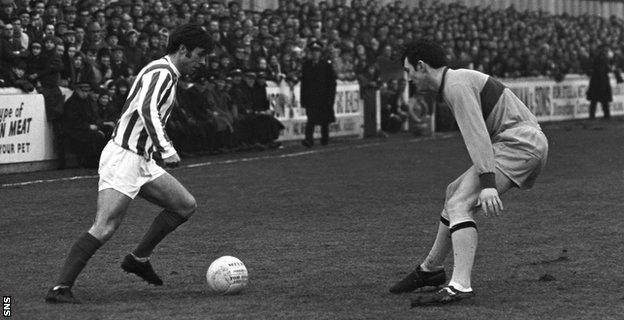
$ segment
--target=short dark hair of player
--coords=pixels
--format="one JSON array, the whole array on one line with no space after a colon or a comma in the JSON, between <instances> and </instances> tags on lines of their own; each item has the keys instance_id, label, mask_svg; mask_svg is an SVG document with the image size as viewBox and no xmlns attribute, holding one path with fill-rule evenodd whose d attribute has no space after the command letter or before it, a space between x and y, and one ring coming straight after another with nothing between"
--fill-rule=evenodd
<instances>
[{"instance_id":1,"label":"short dark hair of player","mask_svg":"<svg viewBox=\"0 0 624 320\"><path fill-rule=\"evenodd\" d=\"M403 57L407 57L409 63L415 66L419 60L424 62L434 68L439 68L447 65L446 53L442 47L433 41L427 40L417 40L408 44Z\"/></svg>"},{"instance_id":2,"label":"short dark hair of player","mask_svg":"<svg viewBox=\"0 0 624 320\"><path fill-rule=\"evenodd\" d=\"M177 27L170 33L167 48L167 54L173 54L179 49L180 45L184 45L189 51L189 52L199 47L205 49L207 53L212 51L214 48L214 42L212 38L200 24L194 23L187 23Z\"/></svg>"}]
</instances>

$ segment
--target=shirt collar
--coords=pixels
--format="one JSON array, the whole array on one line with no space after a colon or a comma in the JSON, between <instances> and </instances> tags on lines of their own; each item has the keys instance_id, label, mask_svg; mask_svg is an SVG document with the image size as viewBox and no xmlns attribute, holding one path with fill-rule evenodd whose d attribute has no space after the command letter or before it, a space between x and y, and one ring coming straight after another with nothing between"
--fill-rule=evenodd
<instances>
[{"instance_id":1,"label":"shirt collar","mask_svg":"<svg viewBox=\"0 0 624 320\"><path fill-rule=\"evenodd\" d=\"M166 54L164 58L171 67L174 72L176 77L179 78L180 78L181 74L174 64L172 62L169 56L167 55Z\"/></svg>"},{"instance_id":2,"label":"shirt collar","mask_svg":"<svg viewBox=\"0 0 624 320\"><path fill-rule=\"evenodd\" d=\"M445 78L446 74L449 69L449 67L445 67L442 74L442 78L440 86L438 91L438 95L442 96L443 91L445 82Z\"/></svg>"}]
</instances>

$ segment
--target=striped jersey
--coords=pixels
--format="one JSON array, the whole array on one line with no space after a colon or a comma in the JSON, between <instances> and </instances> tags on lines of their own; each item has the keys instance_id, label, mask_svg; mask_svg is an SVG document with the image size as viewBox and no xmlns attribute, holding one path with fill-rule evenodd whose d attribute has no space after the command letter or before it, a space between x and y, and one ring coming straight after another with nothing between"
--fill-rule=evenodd
<instances>
[{"instance_id":1,"label":"striped jersey","mask_svg":"<svg viewBox=\"0 0 624 320\"><path fill-rule=\"evenodd\" d=\"M137 76L129 92L128 97L123 107L122 112L112 136L113 142L125 149L132 151L148 159L156 152L160 153L163 159L177 153L164 130L165 125L174 105L176 86L180 73L171 61L169 57L165 57L153 61L143 68Z\"/></svg>"},{"instance_id":2,"label":"striped jersey","mask_svg":"<svg viewBox=\"0 0 624 320\"><path fill-rule=\"evenodd\" d=\"M529 109L512 91L497 80L487 75L477 71L465 69L459 69L455 70L446 68L444 72L440 89L440 93L447 103L454 115L474 165L480 175L486 173L494 173L495 164L492 141L497 141L498 135L507 129L521 125L525 125L540 129L536 118Z\"/></svg>"}]
</instances>

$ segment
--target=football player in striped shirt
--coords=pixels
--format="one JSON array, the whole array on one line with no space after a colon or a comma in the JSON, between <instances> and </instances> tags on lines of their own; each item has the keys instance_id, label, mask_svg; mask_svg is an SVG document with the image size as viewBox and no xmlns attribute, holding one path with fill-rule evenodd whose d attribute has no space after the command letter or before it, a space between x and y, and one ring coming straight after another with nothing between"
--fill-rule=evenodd
<instances>
[{"instance_id":1,"label":"football player in striped shirt","mask_svg":"<svg viewBox=\"0 0 624 320\"><path fill-rule=\"evenodd\" d=\"M447 65L444 49L435 43L422 40L408 45L403 62L406 72L420 90L435 91L446 101L455 117L473 163L469 169L447 187L445 201L435 241L428 255L414 271L390 288L390 292L398 294L425 287L446 285L446 276L443 263L448 254L453 251L454 265L450 283L435 293L422 293L412 299L412 307L418 306L443 304L473 297L474 293L471 286L471 274L477 246L477 228L475 217L480 210L487 216L502 214L503 206L499 196L511 188L530 189L547 160L548 143L534 115L510 90L497 80L481 72L464 69L452 70Z\"/></svg>"},{"instance_id":2,"label":"football player in striped shirt","mask_svg":"<svg viewBox=\"0 0 624 320\"><path fill-rule=\"evenodd\" d=\"M111 237L122 221L130 202L138 195L164 209L157 216L136 248L124 258L121 266L124 271L136 274L150 284L162 285L162 281L152 268L149 258L156 245L167 235L183 223L196 211L196 200L179 181L154 162L153 155L157 152L167 167L176 167L181 159L163 129L174 105L177 82L180 76L193 73L205 62L205 58L214 48L213 40L200 24L185 24L175 28L170 35L166 55L150 63L140 71L130 90L112 138L102 152L99 167L99 180L96 218L90 229L79 237L71 248L55 285L47 292L46 301L53 303L80 303L72 294L71 289L77 277L93 254Z\"/></svg>"}]
</instances>

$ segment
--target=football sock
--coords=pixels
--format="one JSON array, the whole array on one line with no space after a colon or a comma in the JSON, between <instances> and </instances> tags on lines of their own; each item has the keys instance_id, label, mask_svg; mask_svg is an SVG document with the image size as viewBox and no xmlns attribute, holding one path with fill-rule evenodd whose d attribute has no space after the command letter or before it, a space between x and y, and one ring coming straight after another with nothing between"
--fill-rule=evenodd
<instances>
[{"instance_id":1,"label":"football sock","mask_svg":"<svg viewBox=\"0 0 624 320\"><path fill-rule=\"evenodd\" d=\"M145 235L137 247L132 253L136 257L144 258L149 257L156 246L159 243L170 233L187 220L187 219L174 212L165 209L156 217Z\"/></svg>"},{"instance_id":2,"label":"football sock","mask_svg":"<svg viewBox=\"0 0 624 320\"><path fill-rule=\"evenodd\" d=\"M467 289L471 289L471 274L475 256L478 240L478 235L475 222L467 221L455 225L450 229L454 255L454 267L452 277L450 283L457 285L457 290Z\"/></svg>"},{"instance_id":3,"label":"football sock","mask_svg":"<svg viewBox=\"0 0 624 320\"><path fill-rule=\"evenodd\" d=\"M84 232L75 242L71 248L69 254L66 259L58 280L58 287L72 287L77 277L85 266L87 262L102 245L100 241L88 232Z\"/></svg>"},{"instance_id":4,"label":"football sock","mask_svg":"<svg viewBox=\"0 0 624 320\"><path fill-rule=\"evenodd\" d=\"M446 257L451 250L452 246L450 235L449 228L445 221L441 221L439 224L438 230L435 241L428 255L424 261L420 266L422 270L426 272L435 271L443 269L443 264Z\"/></svg>"}]
</instances>

